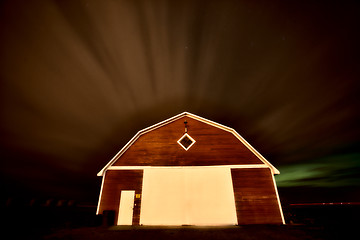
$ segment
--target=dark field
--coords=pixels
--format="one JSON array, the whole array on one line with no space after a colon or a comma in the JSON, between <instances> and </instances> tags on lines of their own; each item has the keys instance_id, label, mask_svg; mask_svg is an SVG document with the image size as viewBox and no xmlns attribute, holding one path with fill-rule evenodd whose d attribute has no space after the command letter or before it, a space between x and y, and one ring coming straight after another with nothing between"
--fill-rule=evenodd
<instances>
[{"instance_id":1,"label":"dark field","mask_svg":"<svg viewBox=\"0 0 360 240\"><path fill-rule=\"evenodd\" d=\"M121 227L99 228L83 228L71 230L61 230L53 234L43 237L46 239L124 239L170 239L174 240L181 239L243 239L247 240L254 239L287 239L291 240L304 239L325 239L326 237L321 229L314 229L301 227L287 226L253 226L215 227L154 227Z\"/></svg>"},{"instance_id":2,"label":"dark field","mask_svg":"<svg viewBox=\"0 0 360 240\"><path fill-rule=\"evenodd\" d=\"M21 205L13 203L2 207L2 228L14 239L128 239L231 239L320 239L356 239L355 231L357 227L360 210L360 205L294 206L284 206L284 213L287 224L282 226L272 225L250 225L226 227L195 227L191 226L177 227L127 227L109 226L109 218L103 221L103 217L95 215L96 208L91 205L83 205L72 202L64 202L54 201L28 205Z\"/></svg>"}]
</instances>

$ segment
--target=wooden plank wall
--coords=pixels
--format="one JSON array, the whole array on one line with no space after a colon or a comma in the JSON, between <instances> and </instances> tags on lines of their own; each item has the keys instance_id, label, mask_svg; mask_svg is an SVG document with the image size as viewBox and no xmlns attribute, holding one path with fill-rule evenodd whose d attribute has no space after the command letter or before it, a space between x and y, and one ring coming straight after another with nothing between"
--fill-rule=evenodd
<instances>
[{"instance_id":1,"label":"wooden plank wall","mask_svg":"<svg viewBox=\"0 0 360 240\"><path fill-rule=\"evenodd\" d=\"M115 225L118 217L118 213L120 198L120 194L122 190L135 190L135 194L142 194L142 188L143 170L107 170L105 176L100 203L99 212L101 214L106 210L115 210ZM141 200L135 198L135 202L133 218L133 225L139 225L140 216Z\"/></svg>"},{"instance_id":2,"label":"wooden plank wall","mask_svg":"<svg viewBox=\"0 0 360 240\"><path fill-rule=\"evenodd\" d=\"M237 212L238 224L282 224L282 219L274 186L270 169L266 168L262 169L231 169L232 175L236 206Z\"/></svg>"},{"instance_id":3,"label":"wooden plank wall","mask_svg":"<svg viewBox=\"0 0 360 240\"><path fill-rule=\"evenodd\" d=\"M114 166L140 166L144 165L149 166L198 166L221 165L246 164L262 164L263 162L255 155L231 133L194 119L188 117L184 117L147 133L143 135L122 155L118 161L114 163ZM188 133L196 142L188 151L184 150L177 142L185 132L185 120L187 121Z\"/></svg>"},{"instance_id":4,"label":"wooden plank wall","mask_svg":"<svg viewBox=\"0 0 360 240\"><path fill-rule=\"evenodd\" d=\"M246 224L281 224L282 220L276 194L273 183L270 169L266 168L262 169L231 169L234 191L238 222L239 225ZM120 197L121 190L135 190L135 194L142 194L142 188L143 170L108 170L106 173L100 202L99 213L102 214L104 210L111 210L115 211L115 224L117 220ZM135 203L133 219L133 225L139 225L141 204L141 198L135 199Z\"/></svg>"}]
</instances>

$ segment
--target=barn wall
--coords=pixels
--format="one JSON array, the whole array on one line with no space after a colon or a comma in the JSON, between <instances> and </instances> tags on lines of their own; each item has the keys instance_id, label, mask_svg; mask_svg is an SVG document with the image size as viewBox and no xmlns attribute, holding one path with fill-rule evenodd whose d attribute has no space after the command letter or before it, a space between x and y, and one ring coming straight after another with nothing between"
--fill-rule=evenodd
<instances>
[{"instance_id":1,"label":"barn wall","mask_svg":"<svg viewBox=\"0 0 360 240\"><path fill-rule=\"evenodd\" d=\"M265 168L263 169L232 169L232 175L238 221L238 225L245 224L282 224L282 219L277 197L270 169Z\"/></svg>"},{"instance_id":2,"label":"barn wall","mask_svg":"<svg viewBox=\"0 0 360 240\"><path fill-rule=\"evenodd\" d=\"M188 117L184 117L145 134L139 137L121 157L113 166L197 166L247 164L262 164L263 162L257 158L254 154L231 133L221 129ZM188 133L196 142L188 151L184 150L177 142L183 135L185 131L185 119L188 123Z\"/></svg>"},{"instance_id":3,"label":"barn wall","mask_svg":"<svg viewBox=\"0 0 360 240\"><path fill-rule=\"evenodd\" d=\"M100 202L99 213L102 214L104 210L115 210L115 222L117 221L118 213L120 198L120 194L122 190L135 190L135 194L142 194L142 186L143 170L120 170L122 171L114 170L108 170L105 175ZM133 218L133 225L139 225L141 203L141 199L135 199L135 204Z\"/></svg>"}]
</instances>

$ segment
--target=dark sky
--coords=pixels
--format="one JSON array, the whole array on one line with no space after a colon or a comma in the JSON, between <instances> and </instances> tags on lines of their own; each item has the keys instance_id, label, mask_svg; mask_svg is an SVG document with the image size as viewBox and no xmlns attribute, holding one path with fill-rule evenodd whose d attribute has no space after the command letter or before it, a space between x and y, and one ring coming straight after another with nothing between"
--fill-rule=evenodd
<instances>
[{"instance_id":1,"label":"dark sky","mask_svg":"<svg viewBox=\"0 0 360 240\"><path fill-rule=\"evenodd\" d=\"M279 188L322 188L329 192L341 188L351 190L342 201L359 200L360 174L360 120L359 79L360 75L359 42L360 5L355 1L132 1L11 1L1 1L0 30L0 92L1 180L5 195L48 196L97 200L100 179L95 175L137 131L184 111L193 113L233 128L251 144L282 173L276 177Z\"/></svg>"}]
</instances>

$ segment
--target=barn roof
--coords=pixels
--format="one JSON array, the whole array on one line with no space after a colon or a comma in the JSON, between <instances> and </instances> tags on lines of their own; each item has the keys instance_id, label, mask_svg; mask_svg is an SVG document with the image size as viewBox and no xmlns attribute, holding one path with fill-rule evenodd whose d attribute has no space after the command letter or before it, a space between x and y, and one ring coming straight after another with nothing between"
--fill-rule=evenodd
<instances>
[{"instance_id":1,"label":"barn roof","mask_svg":"<svg viewBox=\"0 0 360 240\"><path fill-rule=\"evenodd\" d=\"M110 167L121 157L124 152L126 152L131 145L136 142L139 137L147 133L163 126L179 119L186 116L210 125L231 133L251 151L255 155L266 165L270 168L273 174L280 174L280 172L270 163L255 149L239 134L235 130L231 128L215 122L207 119L188 112L184 112L158 123L139 131L112 159L105 165L97 175L98 176L103 176L106 170Z\"/></svg>"}]
</instances>

